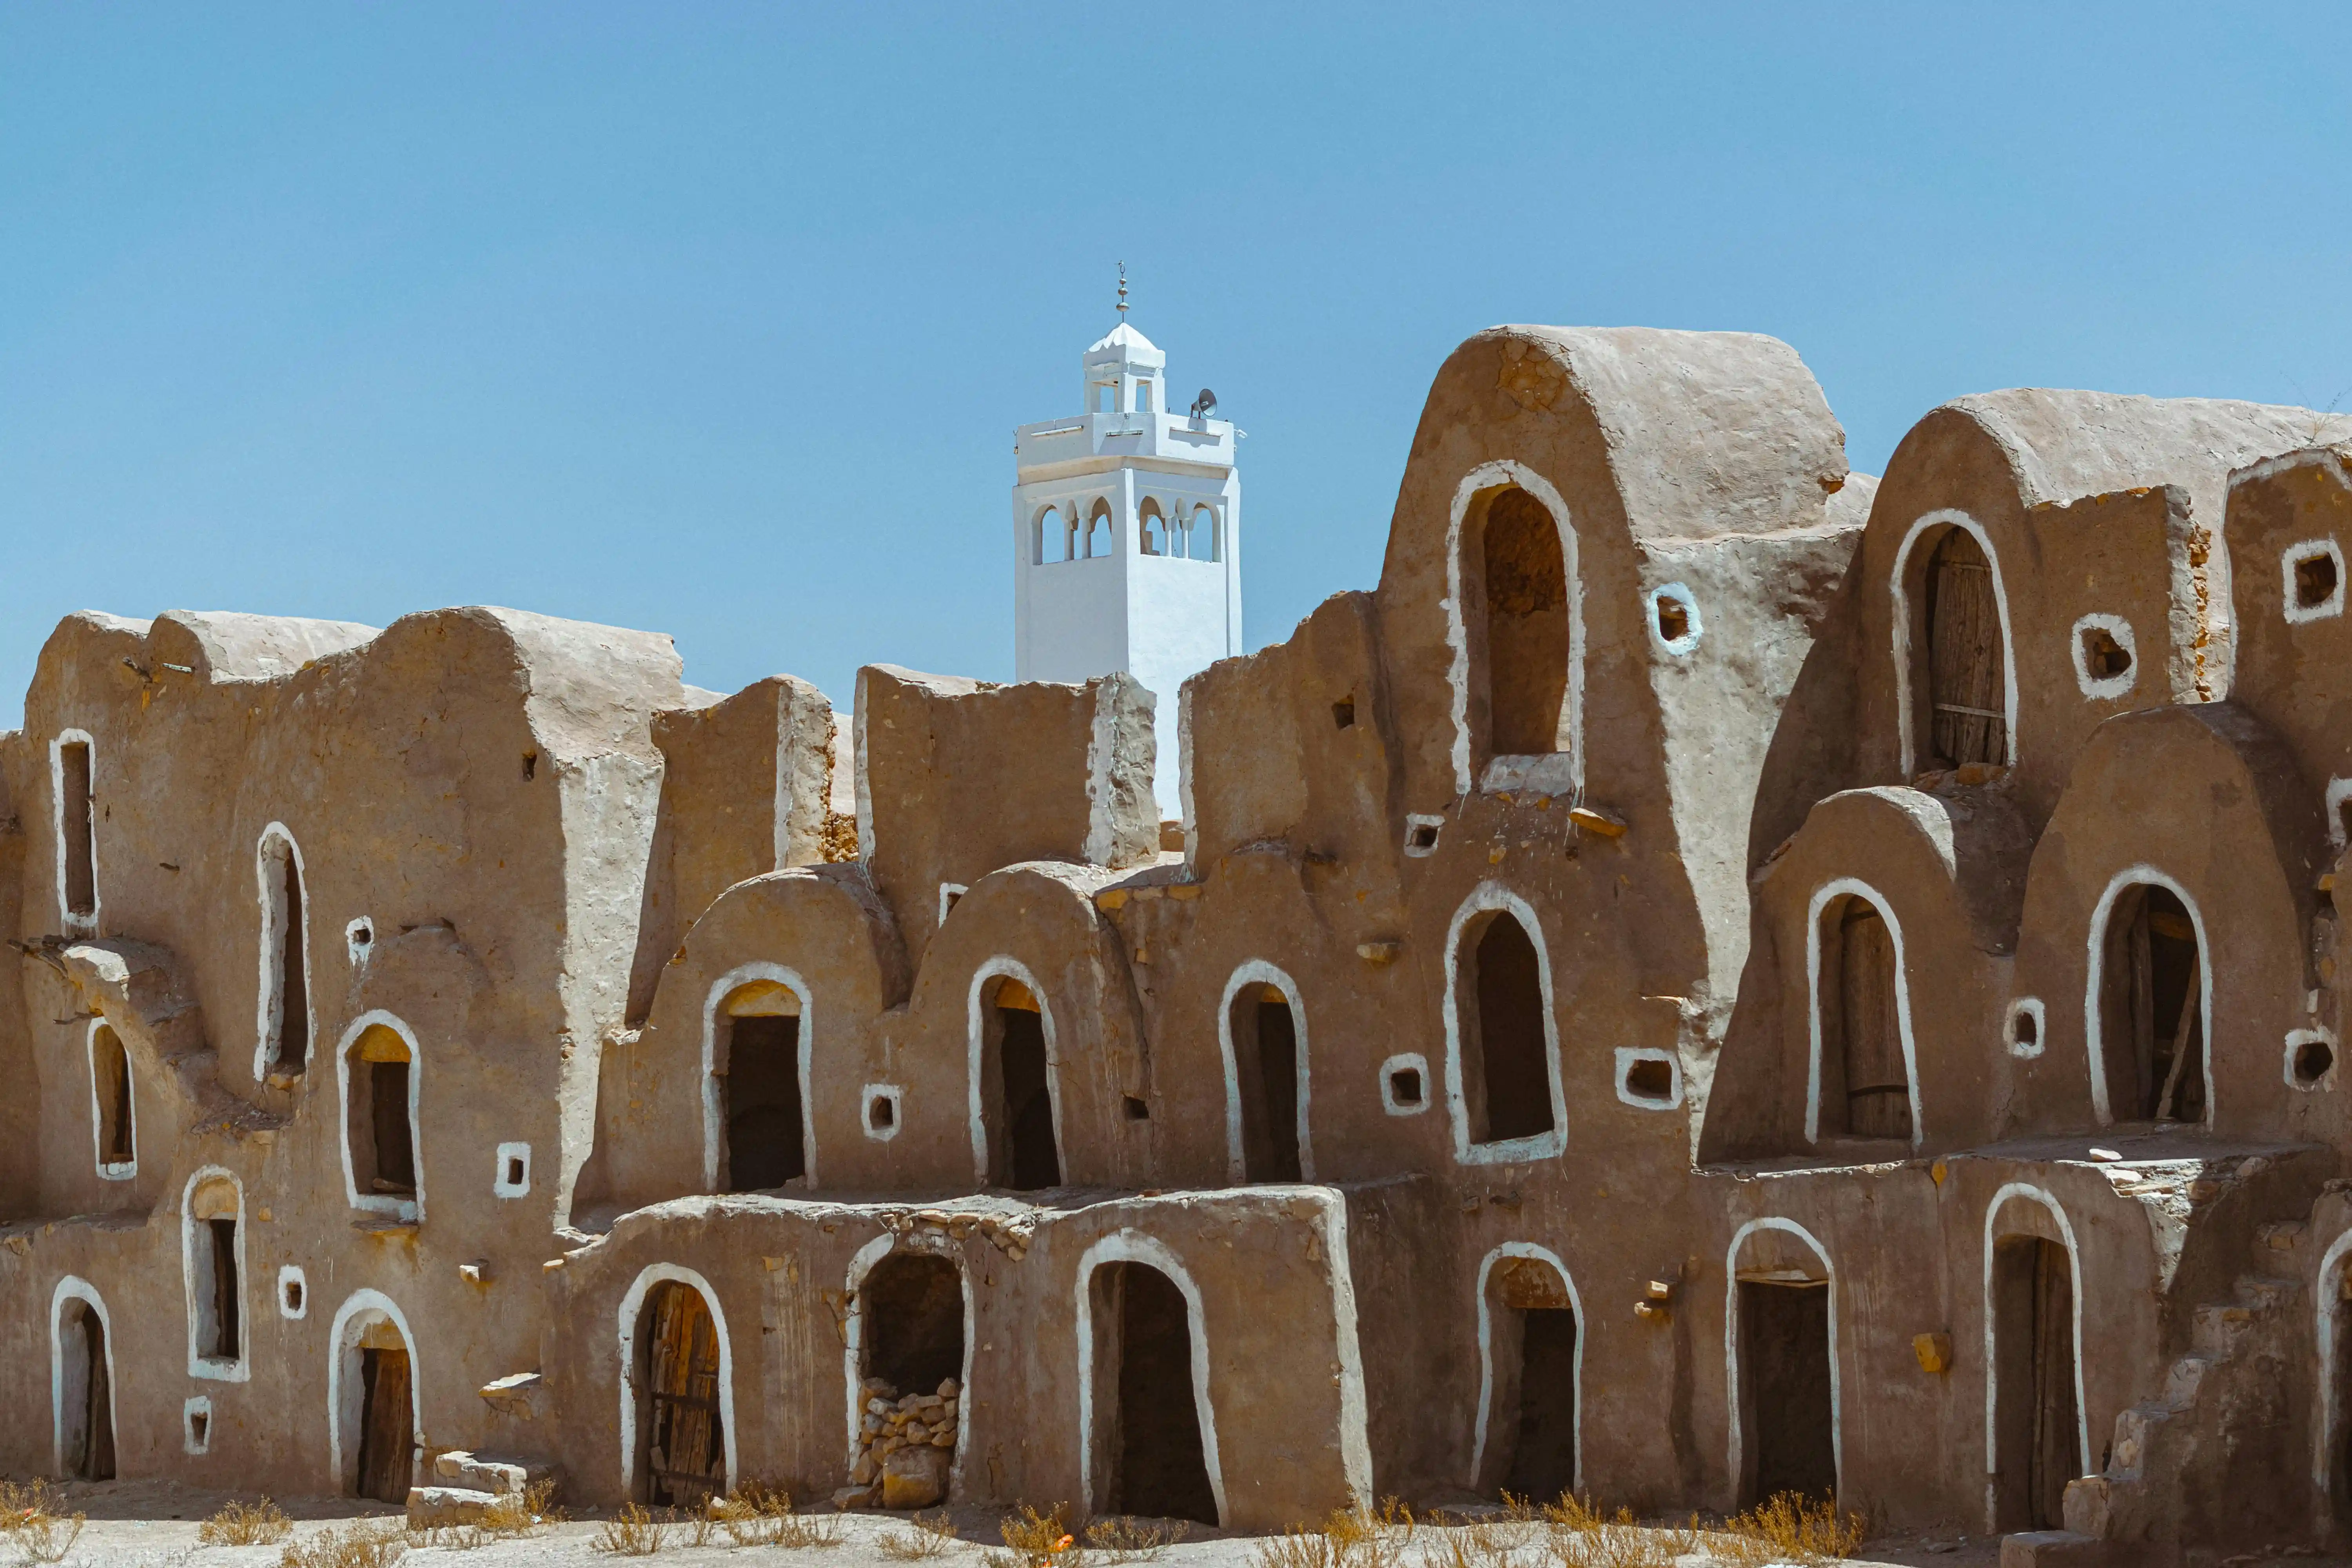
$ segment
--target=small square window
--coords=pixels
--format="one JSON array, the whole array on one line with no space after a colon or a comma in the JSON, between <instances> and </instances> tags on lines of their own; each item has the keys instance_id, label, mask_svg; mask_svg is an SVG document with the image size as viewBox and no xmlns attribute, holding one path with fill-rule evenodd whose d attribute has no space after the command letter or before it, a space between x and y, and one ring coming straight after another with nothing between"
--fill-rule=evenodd
<instances>
[{"instance_id":1,"label":"small square window","mask_svg":"<svg viewBox=\"0 0 2352 1568\"><path fill-rule=\"evenodd\" d=\"M1437 847L1444 820L1443 816L1415 814L1407 816L1406 824L1405 854L1415 858L1432 855Z\"/></svg>"},{"instance_id":2,"label":"small square window","mask_svg":"<svg viewBox=\"0 0 2352 1568\"><path fill-rule=\"evenodd\" d=\"M1132 1122L1149 1120L1150 1114L1148 1100L1133 1094L1121 1097L1125 1118Z\"/></svg>"},{"instance_id":3,"label":"small square window","mask_svg":"<svg viewBox=\"0 0 2352 1568\"><path fill-rule=\"evenodd\" d=\"M350 921L346 929L347 953L351 963L355 967L363 963L372 953L375 935L372 920L364 915Z\"/></svg>"},{"instance_id":4,"label":"small square window","mask_svg":"<svg viewBox=\"0 0 2352 1568\"><path fill-rule=\"evenodd\" d=\"M208 1396L197 1395L188 1399L184 1406L184 1450L190 1455L203 1455L208 1451L212 1414L212 1406Z\"/></svg>"},{"instance_id":5,"label":"small square window","mask_svg":"<svg viewBox=\"0 0 2352 1568\"><path fill-rule=\"evenodd\" d=\"M1681 1105L1683 1086L1679 1060L1672 1051L1655 1047L1617 1047L1615 1054L1617 1098L1623 1103L1643 1110L1666 1111Z\"/></svg>"},{"instance_id":6,"label":"small square window","mask_svg":"<svg viewBox=\"0 0 2352 1568\"><path fill-rule=\"evenodd\" d=\"M290 1320L299 1320L307 1316L307 1283L303 1269L296 1266L288 1265L280 1268L278 1277L278 1309L282 1317Z\"/></svg>"},{"instance_id":7,"label":"small square window","mask_svg":"<svg viewBox=\"0 0 2352 1568\"><path fill-rule=\"evenodd\" d=\"M1381 1067L1381 1082L1383 1109L1391 1116L1418 1115L1427 1109L1429 1098L1428 1068L1425 1058L1416 1052L1390 1057Z\"/></svg>"},{"instance_id":8,"label":"small square window","mask_svg":"<svg viewBox=\"0 0 2352 1568\"><path fill-rule=\"evenodd\" d=\"M865 1135L872 1141L887 1142L898 1134L901 1121L901 1089L896 1085L868 1084L862 1090L861 1120Z\"/></svg>"},{"instance_id":9,"label":"small square window","mask_svg":"<svg viewBox=\"0 0 2352 1568\"><path fill-rule=\"evenodd\" d=\"M2039 998L2022 997L2013 1001L2008 1010L2006 1047L2011 1056L2025 1058L2039 1057L2044 1048L2045 1007Z\"/></svg>"},{"instance_id":10,"label":"small square window","mask_svg":"<svg viewBox=\"0 0 2352 1568\"><path fill-rule=\"evenodd\" d=\"M2336 616L2344 613L2345 565L2341 551L2334 538L2306 541L2288 547L2281 558L2285 619L2292 624Z\"/></svg>"},{"instance_id":11,"label":"small square window","mask_svg":"<svg viewBox=\"0 0 2352 1568\"><path fill-rule=\"evenodd\" d=\"M503 1198L514 1198L528 1195L530 1189L530 1145L525 1142L508 1142L498 1145L493 1186L494 1195Z\"/></svg>"}]
</instances>

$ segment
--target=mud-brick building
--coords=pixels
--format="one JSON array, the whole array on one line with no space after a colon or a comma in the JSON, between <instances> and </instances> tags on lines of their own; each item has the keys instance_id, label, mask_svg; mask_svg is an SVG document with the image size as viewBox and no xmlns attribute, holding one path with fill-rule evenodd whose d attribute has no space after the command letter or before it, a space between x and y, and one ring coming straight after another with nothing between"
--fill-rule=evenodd
<instances>
[{"instance_id":1,"label":"mud-brick building","mask_svg":"<svg viewBox=\"0 0 2352 1568\"><path fill-rule=\"evenodd\" d=\"M490 609L430 612L377 629L226 615L68 616L1 750L0 892L15 938L0 988L0 1468L390 1498L497 1457L560 1471L573 1503L684 1502L758 1479L806 1497L1055 1503L1265 1529L1357 1499L1578 1490L1648 1508L1726 1508L1793 1488L1885 1518L2130 1542L2142 1561L2194 1543L2341 1540L2352 1530L2352 1349L2338 1333L2352 1247L2336 883L2352 815L2351 433L2304 410L2033 390L1966 398L1928 414L1878 479L1849 472L1837 421L1795 353L1762 336L1506 327L1472 337L1440 369L1412 444L1377 586L1331 598L1281 644L1210 666L1177 697L1181 820L1155 805L1160 702L1131 677L1004 687L869 667L848 715L782 676L724 698L687 686L666 638ZM1105 548L1145 548L1122 514Z\"/></svg>"}]
</instances>

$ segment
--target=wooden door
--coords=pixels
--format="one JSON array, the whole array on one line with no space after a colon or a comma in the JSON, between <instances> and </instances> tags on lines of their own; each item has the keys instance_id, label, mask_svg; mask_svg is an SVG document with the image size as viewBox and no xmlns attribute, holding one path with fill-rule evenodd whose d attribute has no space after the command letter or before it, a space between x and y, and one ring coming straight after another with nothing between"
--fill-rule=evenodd
<instances>
[{"instance_id":1,"label":"wooden door","mask_svg":"<svg viewBox=\"0 0 2352 1568\"><path fill-rule=\"evenodd\" d=\"M362 1397L357 1493L386 1502L404 1503L411 1486L414 1437L410 1359L405 1349L362 1349Z\"/></svg>"},{"instance_id":2,"label":"wooden door","mask_svg":"<svg viewBox=\"0 0 2352 1568\"><path fill-rule=\"evenodd\" d=\"M646 1347L648 1403L646 1458L649 1500L657 1504L695 1502L727 1491L725 1440L719 1402L719 1363L715 1322L699 1291L671 1281L657 1288Z\"/></svg>"},{"instance_id":3,"label":"wooden door","mask_svg":"<svg viewBox=\"0 0 2352 1568\"><path fill-rule=\"evenodd\" d=\"M1931 750L1939 766L2005 763L2007 754L2003 658L1999 611L1991 567L1979 543L1964 528L1949 528L1932 557L1927 589L1931 700Z\"/></svg>"},{"instance_id":4,"label":"wooden door","mask_svg":"<svg viewBox=\"0 0 2352 1568\"><path fill-rule=\"evenodd\" d=\"M1840 1005L1848 1132L1855 1136L1909 1139L1911 1131L1908 1076L1901 1047L1897 962L1891 931L1878 910L1864 900L1850 900L1841 923Z\"/></svg>"},{"instance_id":5,"label":"wooden door","mask_svg":"<svg viewBox=\"0 0 2352 1568\"><path fill-rule=\"evenodd\" d=\"M82 1315L84 1342L87 1348L87 1405L83 1427L85 1443L79 1471L85 1479L99 1480L112 1479L116 1472L115 1445L111 1421L110 1382L104 1324L95 1310L85 1307Z\"/></svg>"}]
</instances>

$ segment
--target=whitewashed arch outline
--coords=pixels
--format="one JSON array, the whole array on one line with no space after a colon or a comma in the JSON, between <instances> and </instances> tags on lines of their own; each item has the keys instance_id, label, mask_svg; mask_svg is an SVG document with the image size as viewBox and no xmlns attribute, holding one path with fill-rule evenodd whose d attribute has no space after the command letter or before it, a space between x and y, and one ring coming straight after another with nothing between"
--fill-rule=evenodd
<instances>
[{"instance_id":1,"label":"whitewashed arch outline","mask_svg":"<svg viewBox=\"0 0 2352 1568\"><path fill-rule=\"evenodd\" d=\"M1915 703L1910 604L1904 580L1914 547L1926 531L1947 525L1959 527L1972 535L1983 550L1992 574L2003 655L2004 763L2014 766L2020 759L2018 730L2019 688L2011 613L1998 552L1986 528L1967 513L1956 509L1939 509L1925 513L1911 524L1898 547L1889 582L1892 603L1892 641L1902 778L1908 781L1916 772L1916 747L1913 716Z\"/></svg>"},{"instance_id":2,"label":"whitewashed arch outline","mask_svg":"<svg viewBox=\"0 0 2352 1568\"><path fill-rule=\"evenodd\" d=\"M1569 614L1570 644L1564 703L1571 783L1575 796L1581 798L1584 781L1583 701L1586 632L1577 539L1570 511L1557 488L1525 464L1508 458L1481 463L1460 480L1451 503L1446 544L1446 639L1450 656L1447 678L1454 732L1452 752L1457 795L1468 795L1475 782L1468 710L1470 668L1466 619L1463 601L1462 538L1468 510L1479 492L1516 486L1538 499L1556 523L1562 552Z\"/></svg>"},{"instance_id":3,"label":"whitewashed arch outline","mask_svg":"<svg viewBox=\"0 0 2352 1568\"><path fill-rule=\"evenodd\" d=\"M722 1307L715 1290L702 1274L679 1265L656 1262L641 1270L623 1297L616 1312L619 1356L619 1454L622 1496L634 1496L638 1373L636 1345L637 1330L645 1301L655 1285L672 1281L698 1290L710 1313L719 1349L719 1395L729 1492L736 1489L740 1432L737 1424L731 1343Z\"/></svg>"},{"instance_id":4,"label":"whitewashed arch outline","mask_svg":"<svg viewBox=\"0 0 2352 1568\"><path fill-rule=\"evenodd\" d=\"M2105 1067L2101 1002L2107 932L2116 901L2130 887L2147 886L2164 889L2180 900L2191 919L2199 948L2200 1014L2203 1039L2204 1127L2212 1127L2216 1109L2215 1038L2212 1016L2214 952L2198 901L2179 881L2143 861L2116 871L2097 901L2088 926L2085 1027L2093 1106L2099 1124L2114 1123Z\"/></svg>"},{"instance_id":5,"label":"whitewashed arch outline","mask_svg":"<svg viewBox=\"0 0 2352 1568\"><path fill-rule=\"evenodd\" d=\"M1490 1276L1496 1263L1507 1258L1538 1260L1555 1270L1567 1291L1576 1317L1577 1331L1574 1372L1574 1397L1571 1420L1576 1467L1570 1489L1582 1495L1585 1455L1581 1422L1585 1396L1584 1366L1590 1323L1571 1274L1556 1252L1533 1242L1505 1242L1487 1253L1481 1262L1476 1276L1476 1333L1480 1370L1479 1395L1475 1413L1473 1452L1467 1484L1472 1490L1477 1489L1489 1438L1494 1384L1491 1310L1489 1295Z\"/></svg>"},{"instance_id":6,"label":"whitewashed arch outline","mask_svg":"<svg viewBox=\"0 0 2352 1568\"><path fill-rule=\"evenodd\" d=\"M353 1290L338 1310L330 1331L327 1400L331 1465L333 1470L333 1495L343 1495L348 1482L344 1468L344 1361L351 1356L356 1367L358 1336L370 1322L380 1319L390 1323L402 1338L409 1359L412 1440L412 1466L425 1446L422 1419L423 1397L423 1365L416 1339L399 1306L380 1290L365 1288Z\"/></svg>"},{"instance_id":7,"label":"whitewashed arch outline","mask_svg":"<svg viewBox=\"0 0 2352 1568\"><path fill-rule=\"evenodd\" d=\"M1997 1223L2002 1208L2012 1200L2037 1202L2048 1211L2056 1223L2067 1254L2071 1278L2070 1289L2075 1399L2077 1410L2077 1468L2088 1464L2089 1422L2084 1377L2083 1303L2084 1284L2076 1235L2063 1208L2047 1190L2031 1184L2014 1181L2000 1187L1987 1208L1984 1225L1982 1268L1984 1408L1988 1486L1998 1474L1996 1337L1997 1314L1993 1296L1993 1275Z\"/></svg>"},{"instance_id":8,"label":"whitewashed arch outline","mask_svg":"<svg viewBox=\"0 0 2352 1568\"><path fill-rule=\"evenodd\" d=\"M976 1183L984 1188L991 1177L982 1077L985 1034L982 995L990 980L1008 977L1023 985L1038 1005L1045 1053L1047 1090L1058 1166L1066 1181L1068 1173L1063 1134L1063 1113L1058 1084L1060 1061L1056 1027L1050 1002L1027 965L1008 955L999 954L985 961L976 969L968 991L968 1113Z\"/></svg>"},{"instance_id":9,"label":"whitewashed arch outline","mask_svg":"<svg viewBox=\"0 0 2352 1568\"><path fill-rule=\"evenodd\" d=\"M918 1253L943 1258L956 1268L961 1295L964 1356L960 1369L956 1441L949 1480L948 1501L960 1497L970 1437L971 1371L976 1344L976 1305L969 1270L961 1248L946 1236L909 1232L903 1237L886 1232L865 1243L853 1257L844 1279L845 1298L852 1305L844 1321L844 1367L846 1424L846 1463L854 1467L857 1457L863 1405L859 1363L862 1356L865 1305L859 1292L866 1277L894 1252Z\"/></svg>"},{"instance_id":10,"label":"whitewashed arch outline","mask_svg":"<svg viewBox=\"0 0 2352 1568\"><path fill-rule=\"evenodd\" d=\"M273 1028L273 1006L277 1000L277 973L286 935L278 929L270 875L271 845L281 839L295 869L304 927L302 934L303 996L306 1012L303 1067L306 1071L318 1044L316 993L313 979L314 943L310 939L310 893L306 865L298 841L283 822L273 820L266 826L257 841L256 862L259 926L257 1006L257 1032L253 1072L256 1084L266 1081L276 1032ZM297 911L288 910L289 923ZM282 1020L276 1020L277 1029L282 1029Z\"/></svg>"},{"instance_id":11,"label":"whitewashed arch outline","mask_svg":"<svg viewBox=\"0 0 2352 1568\"><path fill-rule=\"evenodd\" d=\"M1727 1470L1736 1487L1741 1479L1744 1453L1738 1338L1739 1315L1738 1258L1749 1236L1764 1230L1779 1230L1797 1237L1819 1258L1826 1276L1828 1350L1833 1460L1839 1495L1845 1495L1843 1458L1843 1407L1840 1358L1838 1284L1835 1268L1824 1246L1797 1221L1780 1216L1769 1216L1746 1221L1736 1232L1727 1251L1725 1333L1728 1422Z\"/></svg>"},{"instance_id":12,"label":"whitewashed arch outline","mask_svg":"<svg viewBox=\"0 0 2352 1568\"><path fill-rule=\"evenodd\" d=\"M2318 1384L2314 1403L2315 1423L2312 1479L2315 1489L2325 1501L2332 1517L2335 1511L2330 1457L2336 1447L2335 1437L2343 1414L2336 1409L2336 1325L2340 1309L2339 1291L2331 1285L2352 1252L2352 1231L2347 1231L2332 1242L2323 1256L2316 1274L2315 1311L2318 1362Z\"/></svg>"},{"instance_id":13,"label":"whitewashed arch outline","mask_svg":"<svg viewBox=\"0 0 2352 1568\"><path fill-rule=\"evenodd\" d=\"M241 1178L223 1165L209 1164L194 1171L184 1186L181 1200L181 1250L188 1375L198 1379L239 1383L249 1382L251 1374L252 1313L247 1308L248 1231L245 1194ZM199 1188L215 1181L226 1183L236 1194L236 1260L238 1303L238 1342L235 1358L206 1357L200 1352L199 1326L201 1309L197 1288L195 1219L192 1203Z\"/></svg>"},{"instance_id":14,"label":"whitewashed arch outline","mask_svg":"<svg viewBox=\"0 0 2352 1568\"><path fill-rule=\"evenodd\" d=\"M1912 1125L1910 1141L1915 1148L1924 1143L1925 1132L1904 934L1891 901L1869 884L1854 877L1832 879L1815 890L1808 903L1807 950L1809 1040L1805 1133L1808 1144L1819 1142L1824 1037L1821 980L1823 911L1832 900L1843 897L1861 897L1876 910L1888 927L1895 952L1898 1035L1906 1070L1907 1097Z\"/></svg>"},{"instance_id":15,"label":"whitewashed arch outline","mask_svg":"<svg viewBox=\"0 0 2352 1568\"><path fill-rule=\"evenodd\" d=\"M1444 1090L1457 1163L1470 1164L1520 1163L1559 1156L1568 1144L1564 1079L1549 948L1543 928L1530 903L1500 884L1490 880L1477 886L1454 914L1447 935L1443 1017L1445 1043ZM1476 1144L1471 1141L1462 1057L1464 1047L1460 1018L1461 950L1465 929L1472 917L1491 910L1518 919L1536 951L1553 1124L1549 1133Z\"/></svg>"},{"instance_id":16,"label":"whitewashed arch outline","mask_svg":"<svg viewBox=\"0 0 2352 1568\"><path fill-rule=\"evenodd\" d=\"M96 1287L77 1275L63 1275L53 1290L49 1310L51 1384L53 1423L53 1473L62 1477L66 1475L65 1450L66 1429L62 1316L66 1302L70 1300L83 1301L97 1318L103 1336L108 1380L108 1418L110 1430L120 1436L116 1414L118 1384L114 1358L116 1338L108 1310Z\"/></svg>"},{"instance_id":17,"label":"whitewashed arch outline","mask_svg":"<svg viewBox=\"0 0 2352 1568\"><path fill-rule=\"evenodd\" d=\"M797 1037L796 1067L800 1092L804 1185L812 1191L817 1187L817 1154L812 1079L814 1021L813 989L795 969L772 963L752 961L730 971L712 983L702 1007L701 1059L704 1191L719 1192L722 1109L716 1063L716 1037L719 1010L730 994L748 984L763 981L782 985L794 994L801 1009Z\"/></svg>"},{"instance_id":18,"label":"whitewashed arch outline","mask_svg":"<svg viewBox=\"0 0 2352 1568\"><path fill-rule=\"evenodd\" d=\"M403 1222L421 1224L425 1213L425 1165L420 1110L423 1060L421 1047L415 1032L404 1021L387 1010L373 1009L352 1020L337 1042L335 1055L341 1127L338 1133L347 1202L352 1208L388 1215ZM351 1138L351 1054L362 1034L380 1026L398 1036L410 1053L407 1085L411 1157L415 1186L412 1196L404 1198L394 1194L361 1193L357 1187L355 1161Z\"/></svg>"},{"instance_id":19,"label":"whitewashed arch outline","mask_svg":"<svg viewBox=\"0 0 2352 1568\"><path fill-rule=\"evenodd\" d=\"M1165 1244L1138 1230L1126 1228L1097 1239L1082 1254L1077 1269L1075 1292L1078 1351L1077 1388L1080 1458L1085 1513L1091 1515L1096 1507L1093 1391L1094 1341L1091 1283L1093 1273L1106 1262L1133 1262L1157 1269L1175 1284L1185 1300L1192 1346L1191 1358L1194 1400L1204 1465L1221 1527L1230 1518L1210 1391L1209 1345L1202 1295L1191 1274Z\"/></svg>"},{"instance_id":20,"label":"whitewashed arch outline","mask_svg":"<svg viewBox=\"0 0 2352 1568\"><path fill-rule=\"evenodd\" d=\"M1296 1131L1302 1183L1314 1181L1309 1105L1309 1062L1308 1028L1304 1004L1296 983L1280 968L1263 959L1247 959L1229 977L1219 1005L1218 1034L1225 1087L1228 1181L1237 1185L1247 1180L1243 1131L1244 1118L1236 1049L1232 1032L1232 1010L1235 998L1245 984L1268 984L1282 992L1290 1008L1296 1038Z\"/></svg>"},{"instance_id":21,"label":"whitewashed arch outline","mask_svg":"<svg viewBox=\"0 0 2352 1568\"><path fill-rule=\"evenodd\" d=\"M94 1157L98 1177L107 1181L134 1180L138 1173L138 1109L140 1097L135 1063L127 1042L103 1015L91 1017L85 1032L86 1057L89 1064ZM126 1163L110 1163L105 1157L105 1108L100 1103L96 1056L98 1033L102 1029L113 1035L124 1057L131 1159Z\"/></svg>"}]
</instances>

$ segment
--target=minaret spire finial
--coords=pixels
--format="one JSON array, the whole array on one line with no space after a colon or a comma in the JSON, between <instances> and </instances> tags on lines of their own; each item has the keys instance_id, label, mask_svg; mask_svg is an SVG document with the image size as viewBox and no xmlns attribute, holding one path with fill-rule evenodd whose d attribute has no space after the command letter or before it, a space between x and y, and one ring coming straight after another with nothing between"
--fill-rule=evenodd
<instances>
[{"instance_id":1,"label":"minaret spire finial","mask_svg":"<svg viewBox=\"0 0 2352 1568\"><path fill-rule=\"evenodd\" d=\"M1119 321L1123 324L1127 319L1126 314L1129 308L1128 301L1128 288L1123 259L1118 263L1118 301L1117 307Z\"/></svg>"}]
</instances>

